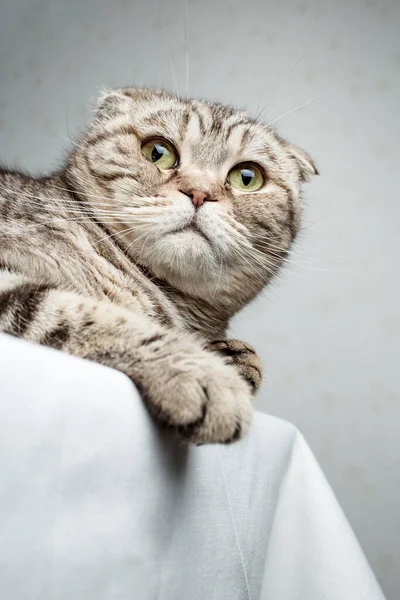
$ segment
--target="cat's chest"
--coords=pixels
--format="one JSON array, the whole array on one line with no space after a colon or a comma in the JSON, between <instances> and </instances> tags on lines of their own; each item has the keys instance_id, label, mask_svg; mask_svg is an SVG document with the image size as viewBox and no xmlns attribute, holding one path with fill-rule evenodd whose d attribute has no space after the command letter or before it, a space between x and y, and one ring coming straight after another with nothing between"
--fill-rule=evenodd
<instances>
[{"instance_id":1,"label":"cat's chest","mask_svg":"<svg viewBox=\"0 0 400 600\"><path fill-rule=\"evenodd\" d=\"M115 265L104 259L98 259L90 264L90 272L89 279L92 284L92 290L96 295L134 312L142 314L149 318L153 318L166 326L185 329L185 324L182 316L176 307L164 293L134 265Z\"/></svg>"}]
</instances>

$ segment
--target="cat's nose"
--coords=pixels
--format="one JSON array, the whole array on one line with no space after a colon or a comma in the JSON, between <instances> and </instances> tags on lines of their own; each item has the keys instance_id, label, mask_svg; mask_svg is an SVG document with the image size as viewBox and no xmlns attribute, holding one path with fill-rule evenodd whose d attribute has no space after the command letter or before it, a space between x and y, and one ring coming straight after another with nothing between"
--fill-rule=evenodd
<instances>
[{"instance_id":1,"label":"cat's nose","mask_svg":"<svg viewBox=\"0 0 400 600\"><path fill-rule=\"evenodd\" d=\"M204 202L210 200L210 196L207 192L196 189L191 189L187 191L183 191L183 193L187 195L191 200L195 208L198 208L204 204Z\"/></svg>"}]
</instances>

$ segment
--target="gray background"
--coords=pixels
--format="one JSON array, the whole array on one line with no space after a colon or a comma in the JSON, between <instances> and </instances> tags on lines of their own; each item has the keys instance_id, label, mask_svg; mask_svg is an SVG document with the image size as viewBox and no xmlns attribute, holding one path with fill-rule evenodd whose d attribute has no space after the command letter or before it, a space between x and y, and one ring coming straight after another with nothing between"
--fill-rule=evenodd
<instances>
[{"instance_id":1,"label":"gray background","mask_svg":"<svg viewBox=\"0 0 400 600\"><path fill-rule=\"evenodd\" d=\"M398 188L400 131L399 110L400 41L400 4L397 0L275 1L186 1L190 94L248 107L255 114L266 105L263 116L275 122L281 132L308 150L315 158L322 175L306 188L304 229L284 275L234 322L233 332L256 345L266 365L267 379L257 407L294 422L305 435L329 479L389 599L400 598L399 428L399 281L398 270L400 219ZM71 145L69 141L90 116L90 105L100 87L133 84L174 88L165 39L168 43L180 93L186 90L186 60L183 9L180 0L165 2L122 0L2 0L0 11L0 158L38 173L58 164ZM285 115L325 91L319 99Z\"/></svg>"}]
</instances>

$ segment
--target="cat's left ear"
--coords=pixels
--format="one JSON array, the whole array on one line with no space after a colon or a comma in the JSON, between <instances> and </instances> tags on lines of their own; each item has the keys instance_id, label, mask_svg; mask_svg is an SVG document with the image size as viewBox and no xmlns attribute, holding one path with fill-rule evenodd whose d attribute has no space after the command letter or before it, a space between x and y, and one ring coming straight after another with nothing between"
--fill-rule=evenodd
<instances>
[{"instance_id":1,"label":"cat's left ear","mask_svg":"<svg viewBox=\"0 0 400 600\"><path fill-rule=\"evenodd\" d=\"M118 89L111 90L103 89L98 98L96 104L96 118L100 120L114 117L125 111L130 100Z\"/></svg>"},{"instance_id":2,"label":"cat's left ear","mask_svg":"<svg viewBox=\"0 0 400 600\"><path fill-rule=\"evenodd\" d=\"M310 181L311 177L314 175L319 175L319 173L314 162L308 154L300 148L293 144L286 143L286 146L288 151L291 158L295 160L299 171L300 180L304 182Z\"/></svg>"}]
</instances>

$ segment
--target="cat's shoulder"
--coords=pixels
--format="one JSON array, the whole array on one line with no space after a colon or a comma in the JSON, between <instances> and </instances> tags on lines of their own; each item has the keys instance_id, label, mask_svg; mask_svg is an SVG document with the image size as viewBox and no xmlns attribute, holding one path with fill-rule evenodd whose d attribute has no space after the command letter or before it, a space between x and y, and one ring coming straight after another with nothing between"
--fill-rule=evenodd
<instances>
[{"instance_id":1,"label":"cat's shoulder","mask_svg":"<svg viewBox=\"0 0 400 600\"><path fill-rule=\"evenodd\" d=\"M33 185L36 179L28 173L20 170L9 168L0 164L0 197L6 198L10 195L12 195L23 186L29 185Z\"/></svg>"},{"instance_id":2,"label":"cat's shoulder","mask_svg":"<svg viewBox=\"0 0 400 600\"><path fill-rule=\"evenodd\" d=\"M53 176L35 176L26 171L12 168L0 164L0 199L4 200L19 197L22 192L24 196L45 195L45 191L51 184Z\"/></svg>"},{"instance_id":3,"label":"cat's shoulder","mask_svg":"<svg viewBox=\"0 0 400 600\"><path fill-rule=\"evenodd\" d=\"M34 175L26 170L9 167L7 165L0 163L0 181L8 180L10 181L24 183L33 183L38 184L45 183L53 179L54 174L46 175Z\"/></svg>"}]
</instances>

